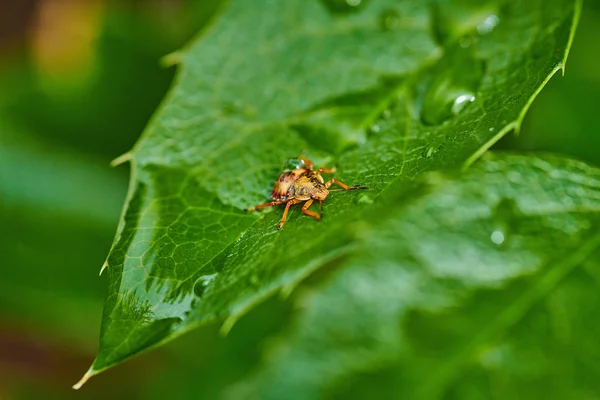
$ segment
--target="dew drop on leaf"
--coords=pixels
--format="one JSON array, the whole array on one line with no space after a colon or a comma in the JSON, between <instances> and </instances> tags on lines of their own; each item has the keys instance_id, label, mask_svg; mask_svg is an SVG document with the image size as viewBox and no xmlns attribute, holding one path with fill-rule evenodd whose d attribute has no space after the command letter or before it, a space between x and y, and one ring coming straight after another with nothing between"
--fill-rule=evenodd
<instances>
[{"instance_id":1,"label":"dew drop on leaf","mask_svg":"<svg viewBox=\"0 0 600 400\"><path fill-rule=\"evenodd\" d=\"M469 104L473 103L476 99L475 95L470 90L453 87L451 81L443 81L436 87L432 87L424 97L423 103L421 105L421 121L427 126L438 125L459 114L466 109Z\"/></svg>"},{"instance_id":2,"label":"dew drop on leaf","mask_svg":"<svg viewBox=\"0 0 600 400\"><path fill-rule=\"evenodd\" d=\"M322 3L328 8L331 13L341 15L350 13L358 11L363 8L364 4L366 0L322 0Z\"/></svg>"},{"instance_id":3,"label":"dew drop on leaf","mask_svg":"<svg viewBox=\"0 0 600 400\"><path fill-rule=\"evenodd\" d=\"M490 237L491 241L495 244L497 245L501 245L505 240L505 236L503 232L499 230L495 230L491 233Z\"/></svg>"},{"instance_id":4,"label":"dew drop on leaf","mask_svg":"<svg viewBox=\"0 0 600 400\"><path fill-rule=\"evenodd\" d=\"M260 285L261 281L257 274L254 274L254 273L250 276L250 280L251 284L256 286Z\"/></svg>"},{"instance_id":5,"label":"dew drop on leaf","mask_svg":"<svg viewBox=\"0 0 600 400\"><path fill-rule=\"evenodd\" d=\"M492 14L488 16L477 26L477 30L480 35L484 35L489 33L493 31L500 21L499 17L494 14Z\"/></svg>"},{"instance_id":6,"label":"dew drop on leaf","mask_svg":"<svg viewBox=\"0 0 600 400\"><path fill-rule=\"evenodd\" d=\"M494 220L493 230L490 235L490 240L495 244L499 245L507 241L507 235L518 233L519 220L523 217L519 207L516 203L514 199L504 198L496 205L493 211L493 222Z\"/></svg>"},{"instance_id":7,"label":"dew drop on leaf","mask_svg":"<svg viewBox=\"0 0 600 400\"><path fill-rule=\"evenodd\" d=\"M395 10L391 9L387 9L382 11L380 15L380 28L384 30L392 30L396 29L400 27L400 14Z\"/></svg>"},{"instance_id":8,"label":"dew drop on leaf","mask_svg":"<svg viewBox=\"0 0 600 400\"><path fill-rule=\"evenodd\" d=\"M471 51L457 46L453 52L447 55L439 62L437 67L427 71L421 85L417 87L416 106L423 124L430 126L439 125L462 112L472 103L476 100L475 94L477 91L485 73L485 64L482 60L475 58ZM444 73L440 70L444 64Z\"/></svg>"},{"instance_id":9,"label":"dew drop on leaf","mask_svg":"<svg viewBox=\"0 0 600 400\"><path fill-rule=\"evenodd\" d=\"M373 203L373 199L372 198L369 194L363 193L362 193L358 196L357 197L356 202L359 204L371 204Z\"/></svg>"},{"instance_id":10,"label":"dew drop on leaf","mask_svg":"<svg viewBox=\"0 0 600 400\"><path fill-rule=\"evenodd\" d=\"M204 293L206 289L214 280L217 276L218 275L216 272L215 274L205 275L199 277L196 281L194 285L194 292L196 296L201 297Z\"/></svg>"},{"instance_id":11,"label":"dew drop on leaf","mask_svg":"<svg viewBox=\"0 0 600 400\"><path fill-rule=\"evenodd\" d=\"M381 127L377 124L372 124L369 129L371 133L377 133L381 131Z\"/></svg>"},{"instance_id":12,"label":"dew drop on leaf","mask_svg":"<svg viewBox=\"0 0 600 400\"><path fill-rule=\"evenodd\" d=\"M461 94L457 96L453 103L452 107L452 111L455 115L459 113L470 103L471 103L476 100L475 96L473 94L469 93L464 93L466 94Z\"/></svg>"},{"instance_id":13,"label":"dew drop on leaf","mask_svg":"<svg viewBox=\"0 0 600 400\"><path fill-rule=\"evenodd\" d=\"M468 36L484 35L493 31L498 24L500 19L497 15L498 8L493 3L487 2L472 2L468 7L469 11L466 13L464 8L460 8L451 2L437 2L432 9L434 36L439 45L446 47L451 46Z\"/></svg>"},{"instance_id":14,"label":"dew drop on leaf","mask_svg":"<svg viewBox=\"0 0 600 400\"><path fill-rule=\"evenodd\" d=\"M472 39L469 37L463 37L459 40L459 44L462 48L466 48L465 49L470 47L472 43Z\"/></svg>"}]
</instances>

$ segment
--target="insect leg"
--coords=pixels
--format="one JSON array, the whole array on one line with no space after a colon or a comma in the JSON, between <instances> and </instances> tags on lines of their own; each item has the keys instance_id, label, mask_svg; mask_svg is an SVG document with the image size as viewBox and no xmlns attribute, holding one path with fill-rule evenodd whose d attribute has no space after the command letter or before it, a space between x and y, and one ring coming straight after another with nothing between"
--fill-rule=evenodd
<instances>
[{"instance_id":1,"label":"insect leg","mask_svg":"<svg viewBox=\"0 0 600 400\"><path fill-rule=\"evenodd\" d=\"M310 170L313 170L313 162L311 160L307 159L302 156L301 155L298 159L304 162L305 166Z\"/></svg>"},{"instance_id":2,"label":"insect leg","mask_svg":"<svg viewBox=\"0 0 600 400\"><path fill-rule=\"evenodd\" d=\"M277 227L278 230L281 229L286 222L288 212L291 205L298 203L298 201L296 200L289 200L286 204L286 205L282 218Z\"/></svg>"},{"instance_id":3,"label":"insect leg","mask_svg":"<svg viewBox=\"0 0 600 400\"><path fill-rule=\"evenodd\" d=\"M331 179L325 183L325 187L328 188L334 183L338 184L340 186L345 190L347 190L367 189L366 187L362 186L359 184L357 184L353 186L349 186L342 182L334 178Z\"/></svg>"},{"instance_id":4,"label":"insect leg","mask_svg":"<svg viewBox=\"0 0 600 400\"><path fill-rule=\"evenodd\" d=\"M277 205L282 204L285 202L283 201L273 201L265 203L246 209L248 210L246 211L252 211L267 207Z\"/></svg>"},{"instance_id":5,"label":"insect leg","mask_svg":"<svg viewBox=\"0 0 600 400\"><path fill-rule=\"evenodd\" d=\"M318 170L318 174L324 173L329 174L331 174L335 172L336 171L336 167L335 166L331 168L319 168Z\"/></svg>"},{"instance_id":6,"label":"insect leg","mask_svg":"<svg viewBox=\"0 0 600 400\"><path fill-rule=\"evenodd\" d=\"M321 217L317 212L311 211L308 209L311 205L313 203L313 199L309 199L311 200L306 201L302 208L302 212L306 215L311 217L317 220L318 221L320 221Z\"/></svg>"}]
</instances>

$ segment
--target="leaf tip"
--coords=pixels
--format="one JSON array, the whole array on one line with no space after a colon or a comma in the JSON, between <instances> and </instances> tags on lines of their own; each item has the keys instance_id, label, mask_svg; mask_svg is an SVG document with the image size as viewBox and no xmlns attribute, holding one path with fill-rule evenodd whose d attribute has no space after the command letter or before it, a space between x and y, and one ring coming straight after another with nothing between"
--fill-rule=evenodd
<instances>
[{"instance_id":1,"label":"leaf tip","mask_svg":"<svg viewBox=\"0 0 600 400\"><path fill-rule=\"evenodd\" d=\"M116 167L126 162L131 161L133 157L132 153L128 152L116 158L110 162L110 166L112 167Z\"/></svg>"},{"instance_id":2,"label":"leaf tip","mask_svg":"<svg viewBox=\"0 0 600 400\"><path fill-rule=\"evenodd\" d=\"M100 273L99 271L99 276L101 276L103 272L106 268L108 268L109 264L108 266L108 261L105 261L101 268Z\"/></svg>"},{"instance_id":3,"label":"leaf tip","mask_svg":"<svg viewBox=\"0 0 600 400\"><path fill-rule=\"evenodd\" d=\"M91 367L90 368L77 383L71 387L75 390L79 390L91 377L95 375L96 371Z\"/></svg>"},{"instance_id":4,"label":"leaf tip","mask_svg":"<svg viewBox=\"0 0 600 400\"><path fill-rule=\"evenodd\" d=\"M180 64L182 61L182 52L180 51L176 51L163 56L160 60L160 65L164 68L169 68L176 65Z\"/></svg>"}]
</instances>

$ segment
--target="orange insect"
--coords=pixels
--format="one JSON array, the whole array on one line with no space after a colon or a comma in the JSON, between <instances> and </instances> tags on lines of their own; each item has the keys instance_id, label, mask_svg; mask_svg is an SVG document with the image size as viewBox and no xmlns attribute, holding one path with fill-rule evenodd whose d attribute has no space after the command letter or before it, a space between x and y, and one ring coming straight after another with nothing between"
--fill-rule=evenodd
<instances>
[{"instance_id":1,"label":"orange insect","mask_svg":"<svg viewBox=\"0 0 600 400\"><path fill-rule=\"evenodd\" d=\"M326 199L330 192L338 190L328 190L333 183L337 183L344 190L369 189L358 184L350 186L334 178L325 182L321 174L323 173L330 174L336 171L335 167L330 169L324 168L320 168L316 171L313 170L313 162L300 156L298 159L291 159L287 161L285 170L279 177L274 185L271 194L272 201L258 205L248 209L250 211L282 204L286 204L282 218L276 229L281 229L285 223L290 206L296 204L304 202L302 209L303 213L319 221L322 216L322 202ZM308 210L315 200L320 202L321 206L321 215L314 211Z\"/></svg>"}]
</instances>

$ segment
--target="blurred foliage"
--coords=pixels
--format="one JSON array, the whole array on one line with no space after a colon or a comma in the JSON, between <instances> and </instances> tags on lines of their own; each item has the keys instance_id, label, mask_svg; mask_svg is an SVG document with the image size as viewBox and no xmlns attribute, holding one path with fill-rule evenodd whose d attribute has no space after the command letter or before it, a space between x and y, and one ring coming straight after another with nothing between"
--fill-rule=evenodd
<instances>
[{"instance_id":1,"label":"blurred foliage","mask_svg":"<svg viewBox=\"0 0 600 400\"><path fill-rule=\"evenodd\" d=\"M52 12L62 12L57 24L38 33L35 14L43 12L46 2L30 3L39 8L33 14L29 37L61 35L60 29L78 24L68 18L84 18L96 31L88 53L91 62L82 62L77 32L65 42L59 44L61 56L67 58L56 65L39 53L39 45L29 47L10 46L0 65L0 226L3 278L0 283L0 398L5 396L4 390L24 398L50 396L47 387L53 387L57 399L75 395L68 387L87 366L95 352L106 282L97 276L111 243L127 188L127 169L109 169L109 161L130 148L165 94L174 75L174 69L160 66L160 58L184 45L210 17L219 2L146 3L129 1L104 3L99 7L78 6L76 14L68 4ZM14 40L23 46L29 43L19 37Z\"/></svg>"},{"instance_id":2,"label":"blurred foliage","mask_svg":"<svg viewBox=\"0 0 600 400\"><path fill-rule=\"evenodd\" d=\"M152 3L118 2L108 3L102 13L87 18L99 18L97 37L92 55L94 62L88 69L79 73L89 78L73 84L74 72L67 68L49 74L35 54L27 54L26 59L3 78L3 100L5 113L15 120L27 131L51 141L57 141L73 148L114 158L115 154L123 153L132 146L169 87L175 71L159 66L160 58L180 48L204 23L216 9L217 1L186 3L177 7L162 9ZM76 64L80 61L79 46L73 45L74 54L64 51ZM38 35L51 34L45 31Z\"/></svg>"},{"instance_id":3,"label":"blurred foliage","mask_svg":"<svg viewBox=\"0 0 600 400\"><path fill-rule=\"evenodd\" d=\"M107 254L127 189L126 168L110 169L107 162L130 149L171 84L175 69L160 67L160 58L178 49L202 28L218 5L216 1L108 3L96 13L98 32L89 70L76 74L47 73L30 52L12 54L0 61L0 230L3 278L0 282L0 397L12 399L119 398L215 398L224 389L244 376L258 363L262 349L278 348L263 338L281 335L293 305L303 307L301 295L288 302L272 299L241 319L226 339L219 335L217 326L209 325L92 380L80 393L72 392L70 386L89 365L95 352L107 279L96 276ZM596 68L598 55L595 48L600 22L600 9L596 2L587 2L564 77L555 77L535 102L518 137L508 137L500 143L500 148L553 151L567 154L599 164L596 106L600 100L600 69ZM583 319L592 321L594 313L584 307L576 316L565 299L579 297L595 304L590 280L579 273L568 280L567 285L548 300L557 311L564 310L560 324L564 346L560 351L569 352L574 341L579 343L572 354L591 354L589 336L568 336L569 332L584 333ZM365 375L346 390L359 396L389 389L377 380L396 375L393 364L378 377ZM466 382L449 395L458 398L481 395L480 387ZM544 334L547 321L543 313L531 320L536 332ZM532 372L517 369L520 362L503 377L510 382L511 374ZM394 25L396 15L387 15L381 23ZM584 268L594 274L598 266L591 260ZM594 380L593 368L581 379ZM498 353L491 352L487 360L493 363ZM416 315L426 326L427 316ZM526 324L517 330L529 330Z\"/></svg>"}]
</instances>

